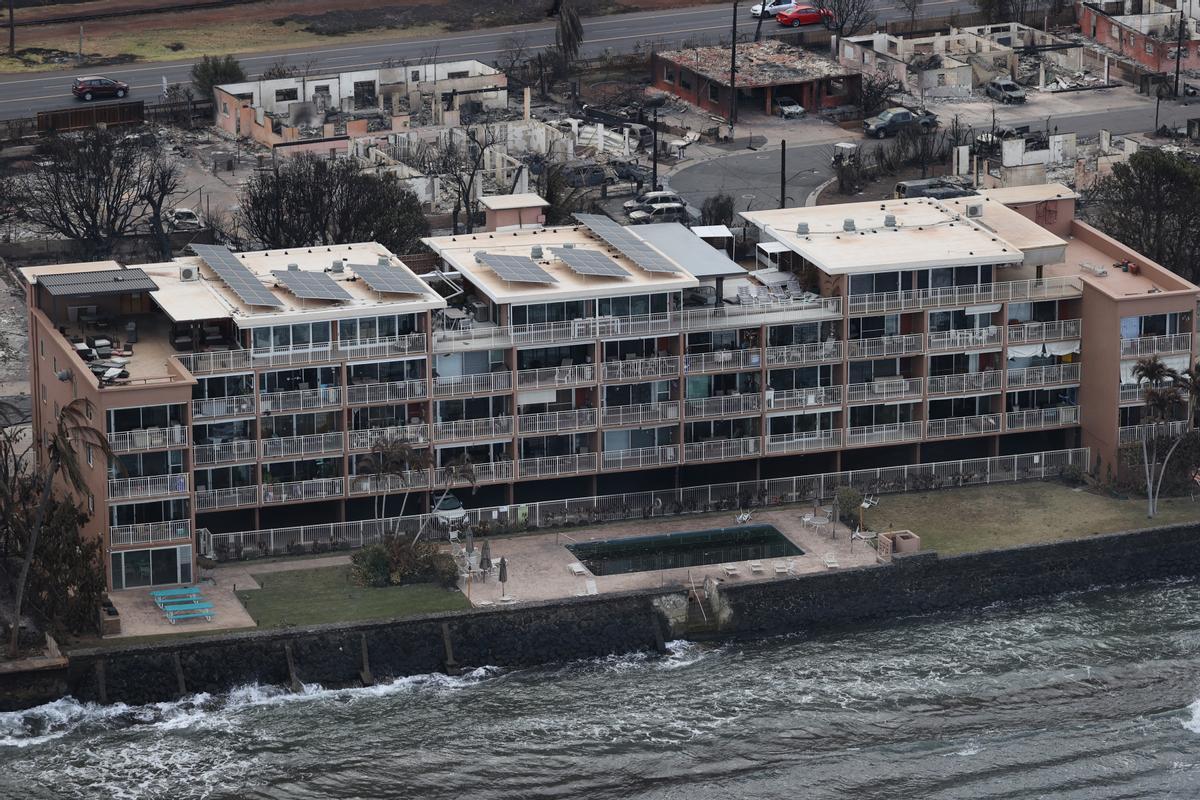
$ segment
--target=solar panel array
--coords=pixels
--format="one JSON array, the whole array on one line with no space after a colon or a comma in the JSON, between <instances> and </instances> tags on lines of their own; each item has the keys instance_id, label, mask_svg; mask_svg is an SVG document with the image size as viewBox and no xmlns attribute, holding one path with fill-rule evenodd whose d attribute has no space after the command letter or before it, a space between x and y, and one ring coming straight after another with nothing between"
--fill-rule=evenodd
<instances>
[{"instance_id":1,"label":"solar panel array","mask_svg":"<svg viewBox=\"0 0 1200 800\"><path fill-rule=\"evenodd\" d=\"M622 226L603 216L592 214L575 214L575 219L647 272L658 273L677 273L677 268L671 262Z\"/></svg>"},{"instance_id":2,"label":"solar panel array","mask_svg":"<svg viewBox=\"0 0 1200 800\"><path fill-rule=\"evenodd\" d=\"M630 277L630 273L619 265L608 255L599 251L570 248L554 249L555 254L572 270L577 274L612 277Z\"/></svg>"},{"instance_id":3,"label":"solar panel array","mask_svg":"<svg viewBox=\"0 0 1200 800\"><path fill-rule=\"evenodd\" d=\"M374 264L347 264L372 290L379 292L413 294L424 294L425 286L420 280L404 271L393 267Z\"/></svg>"},{"instance_id":4,"label":"solar panel array","mask_svg":"<svg viewBox=\"0 0 1200 800\"><path fill-rule=\"evenodd\" d=\"M283 303L272 294L262 283L229 249L224 246L193 244L192 249L230 288L242 301L252 306L282 307Z\"/></svg>"},{"instance_id":5,"label":"solar panel array","mask_svg":"<svg viewBox=\"0 0 1200 800\"><path fill-rule=\"evenodd\" d=\"M528 257L524 256L498 255L481 252L476 254L477 260L497 273L503 280L521 282L547 284L557 283L556 279L544 270Z\"/></svg>"},{"instance_id":6,"label":"solar panel array","mask_svg":"<svg viewBox=\"0 0 1200 800\"><path fill-rule=\"evenodd\" d=\"M296 296L302 299L337 301L353 300L352 296L341 287L327 273L296 270L278 270L271 273L281 282Z\"/></svg>"}]
</instances>

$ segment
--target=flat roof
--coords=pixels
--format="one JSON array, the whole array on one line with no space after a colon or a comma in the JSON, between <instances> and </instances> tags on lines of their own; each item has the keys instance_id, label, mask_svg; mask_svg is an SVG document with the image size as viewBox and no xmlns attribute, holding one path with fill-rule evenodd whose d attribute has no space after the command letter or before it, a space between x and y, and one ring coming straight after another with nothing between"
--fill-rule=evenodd
<instances>
[{"instance_id":1,"label":"flat roof","mask_svg":"<svg viewBox=\"0 0 1200 800\"><path fill-rule=\"evenodd\" d=\"M730 238L734 235L726 225L702 225L700 226L693 226L691 230L694 235L703 238Z\"/></svg>"},{"instance_id":2,"label":"flat roof","mask_svg":"<svg viewBox=\"0 0 1200 800\"><path fill-rule=\"evenodd\" d=\"M87 262L34 266L20 268L19 271L30 285L38 283L38 278L44 275L73 274L93 272L100 272L121 269L123 265L113 260Z\"/></svg>"},{"instance_id":3,"label":"flat roof","mask_svg":"<svg viewBox=\"0 0 1200 800\"><path fill-rule=\"evenodd\" d=\"M538 195L534 193L519 193L503 195L490 195L481 197L480 202L487 210L508 210L512 209L549 207L549 203Z\"/></svg>"},{"instance_id":4,"label":"flat roof","mask_svg":"<svg viewBox=\"0 0 1200 800\"><path fill-rule=\"evenodd\" d=\"M698 279L680 264L676 273L652 273L644 270L602 241L582 225L505 232L481 233L425 238L424 242L495 304L531 303L618 296L652 292L676 291L700 285ZM544 255L536 263L556 280L554 284L538 284L505 281L491 269L475 261L475 252L530 258L533 246L540 246ZM625 277L579 275L554 255L551 249L567 245L604 253L629 274Z\"/></svg>"},{"instance_id":5,"label":"flat roof","mask_svg":"<svg viewBox=\"0 0 1200 800\"><path fill-rule=\"evenodd\" d=\"M158 288L154 281L140 268L116 268L118 269L72 271L41 274L38 282L48 294L58 297L72 297L106 295L152 291Z\"/></svg>"},{"instance_id":6,"label":"flat roof","mask_svg":"<svg viewBox=\"0 0 1200 800\"><path fill-rule=\"evenodd\" d=\"M1069 187L1060 183L1050 183L979 190L979 194L1006 205L1016 205L1033 202L1043 202L1056 199L1078 199L1079 195Z\"/></svg>"},{"instance_id":7,"label":"flat roof","mask_svg":"<svg viewBox=\"0 0 1200 800\"><path fill-rule=\"evenodd\" d=\"M1027 263L1034 265L1056 263L1063 260L1067 242L1046 228L985 194L982 199L978 196L946 199L939 202L958 213L965 214L967 205L982 205L983 215L972 220L990 230L1025 253Z\"/></svg>"},{"instance_id":8,"label":"flat roof","mask_svg":"<svg viewBox=\"0 0 1200 800\"><path fill-rule=\"evenodd\" d=\"M993 232L933 200L920 198L741 212L741 216L762 230L765 235L781 242L829 275L979 264L1019 264L1025 260L1022 251ZM798 223L808 224L808 233L797 234ZM853 220L854 231L844 231L845 220ZM888 216L894 217L894 226L885 225Z\"/></svg>"},{"instance_id":9,"label":"flat roof","mask_svg":"<svg viewBox=\"0 0 1200 800\"><path fill-rule=\"evenodd\" d=\"M785 44L775 39L767 39L759 42L741 43L736 47L736 83L739 88L745 88L799 84L817 80L859 74L857 70L851 69L823 55ZM728 85L730 77L730 49L724 46L714 46L658 52L656 57L671 61L718 85Z\"/></svg>"},{"instance_id":10,"label":"flat roof","mask_svg":"<svg viewBox=\"0 0 1200 800\"><path fill-rule=\"evenodd\" d=\"M178 262L173 261L143 266L143 268L158 284L158 290L151 293L151 297L159 307L172 321L179 323L225 319L232 317L231 309L219 299L217 294L206 281L196 280L186 281L181 279L182 267Z\"/></svg>"},{"instance_id":11,"label":"flat roof","mask_svg":"<svg viewBox=\"0 0 1200 800\"><path fill-rule=\"evenodd\" d=\"M730 259L727 255L699 237L694 229L690 230L679 223L660 223L640 226L636 235L648 242L673 261L686 266L688 272L699 278L745 276L746 270ZM717 226L727 231L725 226Z\"/></svg>"}]
</instances>

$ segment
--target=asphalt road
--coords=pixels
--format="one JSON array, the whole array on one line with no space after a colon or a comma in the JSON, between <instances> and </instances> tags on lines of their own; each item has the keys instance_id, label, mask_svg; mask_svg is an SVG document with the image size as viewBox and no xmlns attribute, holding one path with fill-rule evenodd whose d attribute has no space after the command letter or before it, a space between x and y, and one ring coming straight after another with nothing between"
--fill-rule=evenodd
<instances>
[{"instance_id":1,"label":"asphalt road","mask_svg":"<svg viewBox=\"0 0 1200 800\"><path fill-rule=\"evenodd\" d=\"M508 48L506 41L515 36L523 38L532 51L554 45L554 23L510 27L448 35L432 39L380 41L357 44L343 43L297 50L248 53L238 57L251 77L278 61L300 65L315 61L314 69L326 72L376 68L386 60L410 60L433 57L442 60L471 58L489 63ZM732 4L722 4L667 11L637 12L584 19L584 56L599 55L609 48L617 52L630 52L640 43L667 47L678 46L683 40L695 37L714 39L727 35L732 22ZM69 106L76 102L70 94L70 71L0 76L0 118L32 116L34 112ZM99 70L105 75L131 83L133 99L156 100L165 77L168 84L190 82L191 60L140 64ZM973 7L970 0L923 0L921 14L933 17ZM893 0L879 0L878 20L902 19L908 14ZM738 14L738 33L752 33L757 22L749 16L750 1L741 3ZM779 25L764 19L763 31L779 30Z\"/></svg>"}]
</instances>

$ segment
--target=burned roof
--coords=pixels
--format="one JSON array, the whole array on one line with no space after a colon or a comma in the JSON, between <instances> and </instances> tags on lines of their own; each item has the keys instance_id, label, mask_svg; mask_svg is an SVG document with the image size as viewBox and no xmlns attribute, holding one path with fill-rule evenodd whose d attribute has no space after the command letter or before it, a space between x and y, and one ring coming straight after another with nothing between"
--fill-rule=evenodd
<instances>
[{"instance_id":1,"label":"burned roof","mask_svg":"<svg viewBox=\"0 0 1200 800\"><path fill-rule=\"evenodd\" d=\"M38 284L51 296L88 296L129 293L158 290L158 286L142 269L131 268L89 272L70 272L40 275L37 279Z\"/></svg>"},{"instance_id":2,"label":"burned roof","mask_svg":"<svg viewBox=\"0 0 1200 800\"><path fill-rule=\"evenodd\" d=\"M815 80L858 74L856 70L847 68L827 57L773 40L765 40L755 43L738 44L736 52L736 85L740 87L761 87L803 83ZM729 85L730 53L728 47L717 46L659 52L656 57L673 62L719 85Z\"/></svg>"}]
</instances>

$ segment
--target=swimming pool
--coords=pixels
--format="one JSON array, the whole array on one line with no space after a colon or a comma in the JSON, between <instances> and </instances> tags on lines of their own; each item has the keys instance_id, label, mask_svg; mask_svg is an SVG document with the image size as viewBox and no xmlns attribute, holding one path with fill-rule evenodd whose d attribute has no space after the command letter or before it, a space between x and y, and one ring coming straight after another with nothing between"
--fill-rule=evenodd
<instances>
[{"instance_id":1,"label":"swimming pool","mask_svg":"<svg viewBox=\"0 0 1200 800\"><path fill-rule=\"evenodd\" d=\"M749 560L756 560L803 555L803 551L789 540L772 525L758 524L728 528L654 535L569 544L567 548L595 575L609 575Z\"/></svg>"}]
</instances>

